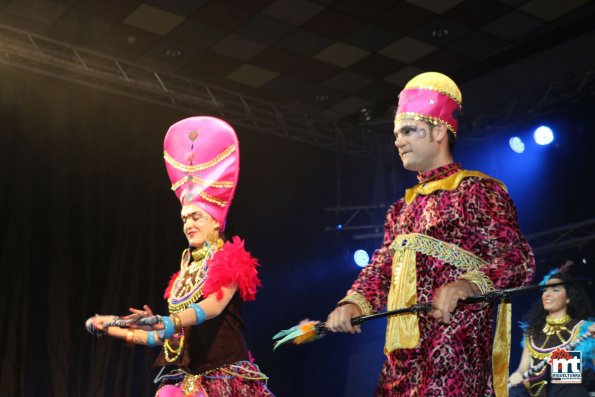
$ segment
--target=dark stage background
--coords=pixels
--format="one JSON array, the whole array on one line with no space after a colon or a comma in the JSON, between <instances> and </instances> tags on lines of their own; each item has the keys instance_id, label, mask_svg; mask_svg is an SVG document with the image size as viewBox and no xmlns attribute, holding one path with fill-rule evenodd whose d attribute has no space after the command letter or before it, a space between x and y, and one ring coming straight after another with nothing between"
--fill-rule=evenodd
<instances>
[{"instance_id":1,"label":"dark stage background","mask_svg":"<svg viewBox=\"0 0 595 397\"><path fill-rule=\"evenodd\" d=\"M128 307L149 303L158 314L167 310L161 295L171 273L175 272L185 242L179 219L179 204L170 189L162 158L162 140L169 125L187 115L126 98L1 66L0 71L1 160L0 177L0 358L0 395L9 396L150 396L154 394L152 361L158 352L141 347L125 348L121 341L93 338L82 328L85 319L95 313L125 313ZM278 396L370 396L382 361L383 322L366 325L361 336L330 336L314 344L272 351L270 336L306 317L323 320L359 272L350 257L357 244L344 234L323 232L335 219L322 209L340 204L353 205L394 201L415 178L404 174L396 160L389 164L356 158L238 128L241 145L241 178L228 223L228 233L242 236L253 255L260 258L263 287L256 302L244 305L248 342L260 368L271 377L270 387ZM593 217L593 128L592 103L586 102L552 114L552 122L558 127L560 143L529 165L521 156L513 157L497 137L462 149L458 154L466 167L490 173L506 182L519 207L521 228L528 234ZM587 246L539 259L539 275L568 258L577 260L577 271L592 274L593 246ZM515 318L525 311L536 295L515 300ZM518 333L515 329L511 365L514 369L519 361ZM377 242L365 241L366 249Z\"/></svg>"}]
</instances>

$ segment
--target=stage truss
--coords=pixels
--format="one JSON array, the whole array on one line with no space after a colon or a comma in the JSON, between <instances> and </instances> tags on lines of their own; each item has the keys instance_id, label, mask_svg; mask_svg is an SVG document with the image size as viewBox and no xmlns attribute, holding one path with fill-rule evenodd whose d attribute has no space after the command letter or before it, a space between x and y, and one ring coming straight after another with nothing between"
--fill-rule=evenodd
<instances>
[{"instance_id":1,"label":"stage truss","mask_svg":"<svg viewBox=\"0 0 595 397\"><path fill-rule=\"evenodd\" d=\"M368 134L353 125L331 121L301 113L294 112L270 102L204 84L197 81L158 71L98 53L0 24L0 63L86 86L103 90L178 110L190 115L205 114L220 116L233 125L352 155L378 160L392 155L385 142L376 135Z\"/></svg>"}]
</instances>

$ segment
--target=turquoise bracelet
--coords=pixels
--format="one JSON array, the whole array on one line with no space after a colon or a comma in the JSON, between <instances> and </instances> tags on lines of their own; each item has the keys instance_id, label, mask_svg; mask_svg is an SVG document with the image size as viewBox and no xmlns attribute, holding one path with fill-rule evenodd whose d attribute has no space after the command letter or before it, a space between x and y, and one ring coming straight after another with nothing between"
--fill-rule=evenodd
<instances>
[{"instance_id":1,"label":"turquoise bracelet","mask_svg":"<svg viewBox=\"0 0 595 397\"><path fill-rule=\"evenodd\" d=\"M170 317L166 316L161 317L161 319L164 326L164 332L163 336L159 336L163 339L168 339L174 336L174 326L173 321Z\"/></svg>"},{"instance_id":2,"label":"turquoise bracelet","mask_svg":"<svg viewBox=\"0 0 595 397\"><path fill-rule=\"evenodd\" d=\"M188 307L193 309L195 313L196 317L196 325L199 325L203 323L206 319L206 314L203 308L201 307L197 304L192 304Z\"/></svg>"},{"instance_id":3,"label":"turquoise bracelet","mask_svg":"<svg viewBox=\"0 0 595 397\"><path fill-rule=\"evenodd\" d=\"M149 331L147 334L147 345L150 347L155 347L156 345L154 331Z\"/></svg>"}]
</instances>

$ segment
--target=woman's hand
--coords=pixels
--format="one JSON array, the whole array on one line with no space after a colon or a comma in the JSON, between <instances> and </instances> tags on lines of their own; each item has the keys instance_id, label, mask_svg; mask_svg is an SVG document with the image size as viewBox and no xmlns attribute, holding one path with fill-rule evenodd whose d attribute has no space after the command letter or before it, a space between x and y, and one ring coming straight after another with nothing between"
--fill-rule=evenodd
<instances>
[{"instance_id":1,"label":"woman's hand","mask_svg":"<svg viewBox=\"0 0 595 397\"><path fill-rule=\"evenodd\" d=\"M91 318L91 323L94 328L101 331L105 331L106 326L105 328L104 324L113 322L114 320L114 316L110 315L97 315Z\"/></svg>"},{"instance_id":2,"label":"woman's hand","mask_svg":"<svg viewBox=\"0 0 595 397\"><path fill-rule=\"evenodd\" d=\"M123 319L128 320L132 320L137 321L143 318L155 316L151 308L147 305L143 305L143 310L134 308L128 308L132 314L123 317ZM141 329L147 331L163 329L163 324L145 325L139 325L132 323L129 326L129 328L136 329Z\"/></svg>"}]
</instances>

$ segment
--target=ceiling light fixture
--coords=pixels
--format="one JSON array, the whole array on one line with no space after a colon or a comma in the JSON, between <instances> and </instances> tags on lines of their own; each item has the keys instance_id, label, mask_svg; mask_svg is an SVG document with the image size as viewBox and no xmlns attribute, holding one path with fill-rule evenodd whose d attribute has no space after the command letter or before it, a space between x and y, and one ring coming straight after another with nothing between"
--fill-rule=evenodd
<instances>
[{"instance_id":1,"label":"ceiling light fixture","mask_svg":"<svg viewBox=\"0 0 595 397\"><path fill-rule=\"evenodd\" d=\"M449 30L446 28L434 28L436 29L432 30L432 37L437 40L441 40L447 38L449 35Z\"/></svg>"},{"instance_id":2,"label":"ceiling light fixture","mask_svg":"<svg viewBox=\"0 0 595 397\"><path fill-rule=\"evenodd\" d=\"M181 57L182 55L182 51L179 49L167 49L165 52L165 54L169 57L174 57L172 58Z\"/></svg>"}]
</instances>

